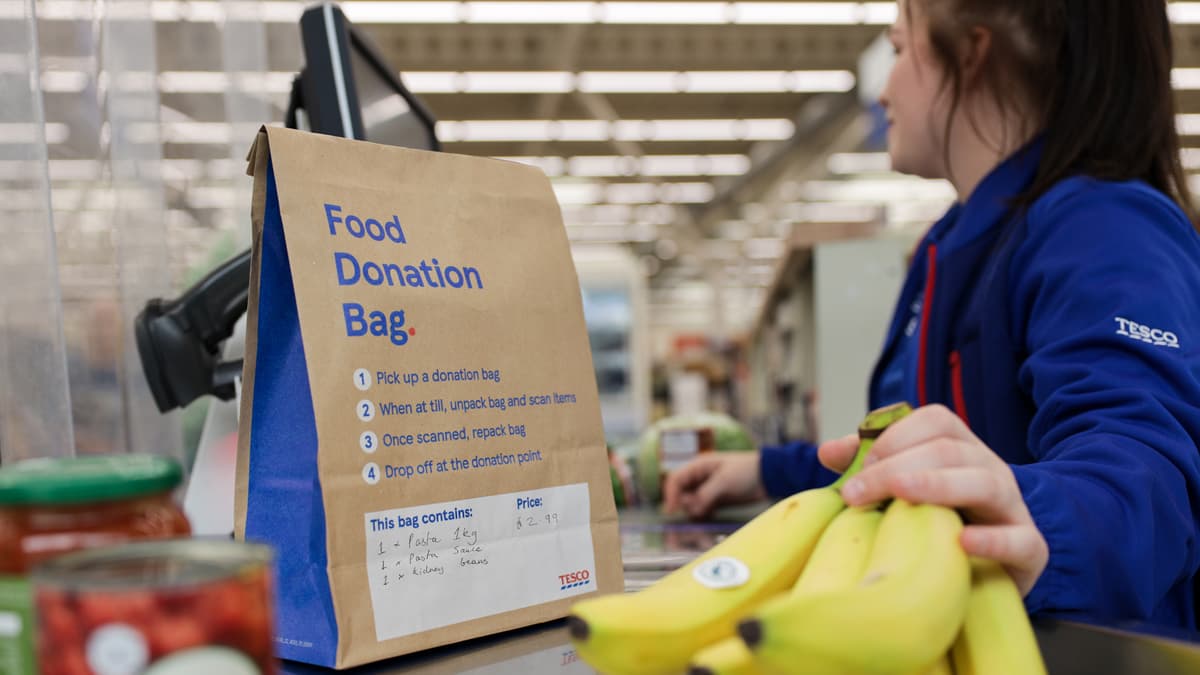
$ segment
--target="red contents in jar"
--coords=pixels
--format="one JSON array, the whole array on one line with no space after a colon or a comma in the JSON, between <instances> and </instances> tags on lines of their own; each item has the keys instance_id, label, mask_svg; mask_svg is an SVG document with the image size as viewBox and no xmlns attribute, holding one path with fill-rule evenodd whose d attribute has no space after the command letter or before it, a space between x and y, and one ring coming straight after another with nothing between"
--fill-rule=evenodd
<instances>
[{"instance_id":1,"label":"red contents in jar","mask_svg":"<svg viewBox=\"0 0 1200 675\"><path fill-rule=\"evenodd\" d=\"M74 505L40 505L24 507L0 507L0 573L24 574L36 564L59 555L85 549L134 541L173 538L190 534L190 526L184 514L168 493L145 497Z\"/></svg>"},{"instance_id":2,"label":"red contents in jar","mask_svg":"<svg viewBox=\"0 0 1200 675\"><path fill-rule=\"evenodd\" d=\"M145 668L166 657L198 647L225 647L242 654L263 674L277 673L272 639L273 627L270 610L271 593L267 566L259 566L238 573L233 577L184 586L164 586L133 589L64 589L40 587L36 590L36 604L39 620L38 656L42 675L97 675L93 664L89 664L89 642L105 628L133 629L132 651L144 650Z\"/></svg>"}]
</instances>

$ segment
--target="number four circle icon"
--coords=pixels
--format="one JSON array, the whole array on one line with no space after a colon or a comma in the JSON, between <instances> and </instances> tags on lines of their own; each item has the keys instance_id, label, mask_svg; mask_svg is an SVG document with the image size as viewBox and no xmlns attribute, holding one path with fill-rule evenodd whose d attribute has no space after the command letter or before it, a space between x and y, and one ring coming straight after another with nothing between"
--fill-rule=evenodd
<instances>
[{"instance_id":1,"label":"number four circle icon","mask_svg":"<svg viewBox=\"0 0 1200 675\"><path fill-rule=\"evenodd\" d=\"M374 485L378 483L380 479L380 470L377 464L373 463L368 463L363 468L362 476L365 482L370 485Z\"/></svg>"}]
</instances>

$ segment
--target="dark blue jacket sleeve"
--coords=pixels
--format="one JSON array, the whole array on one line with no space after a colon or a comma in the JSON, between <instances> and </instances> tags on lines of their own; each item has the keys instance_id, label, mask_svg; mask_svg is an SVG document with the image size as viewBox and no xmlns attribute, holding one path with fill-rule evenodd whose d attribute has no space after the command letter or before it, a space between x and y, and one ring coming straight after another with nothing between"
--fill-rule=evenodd
<instances>
[{"instance_id":1,"label":"dark blue jacket sleeve","mask_svg":"<svg viewBox=\"0 0 1200 675\"><path fill-rule=\"evenodd\" d=\"M762 447L760 458L760 469L762 482L768 494L773 497L780 498L808 489L830 485L838 475L822 466L817 457L817 446L812 443L800 441L781 446Z\"/></svg>"},{"instance_id":2,"label":"dark blue jacket sleeve","mask_svg":"<svg viewBox=\"0 0 1200 675\"><path fill-rule=\"evenodd\" d=\"M1073 189L1052 191L1030 210L1028 238L1011 262L1013 326L1024 326L1026 356L1018 379L1037 409L1026 439L1036 462L1012 468L1034 519L1050 547L1049 565L1025 601L1030 611L1069 617L1140 619L1194 626L1193 578L1200 564L1197 524L1200 520L1200 314L1200 241L1180 211L1144 186L1073 180Z\"/></svg>"}]
</instances>

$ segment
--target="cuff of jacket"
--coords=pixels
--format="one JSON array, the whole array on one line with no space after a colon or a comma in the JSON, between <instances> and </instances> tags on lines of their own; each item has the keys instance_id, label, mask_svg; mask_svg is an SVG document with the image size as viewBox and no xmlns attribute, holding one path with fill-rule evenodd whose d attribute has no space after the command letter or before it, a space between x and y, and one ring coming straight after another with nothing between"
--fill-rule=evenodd
<instances>
[{"instance_id":1,"label":"cuff of jacket","mask_svg":"<svg viewBox=\"0 0 1200 675\"><path fill-rule=\"evenodd\" d=\"M824 468L818 461L814 444L801 441L773 447L763 447L760 454L760 477L767 494L774 498L782 498L803 490L825 486L835 481L838 475Z\"/></svg>"},{"instance_id":2,"label":"cuff of jacket","mask_svg":"<svg viewBox=\"0 0 1200 675\"><path fill-rule=\"evenodd\" d=\"M1035 614L1047 609L1052 610L1056 607L1055 597L1060 597L1064 591L1072 560L1077 554L1071 545L1074 531L1071 520L1070 510L1062 508L1063 487L1057 484L1054 476L1033 465L1013 465L1012 469L1027 506L1036 525L1048 545L1049 557L1047 565L1024 600L1028 613Z\"/></svg>"}]
</instances>

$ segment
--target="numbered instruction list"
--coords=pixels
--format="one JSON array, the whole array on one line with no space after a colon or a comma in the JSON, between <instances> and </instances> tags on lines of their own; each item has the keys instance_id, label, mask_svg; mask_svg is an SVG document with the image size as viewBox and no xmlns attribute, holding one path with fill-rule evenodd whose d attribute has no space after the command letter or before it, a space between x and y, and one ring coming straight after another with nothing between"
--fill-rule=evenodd
<instances>
[{"instance_id":1,"label":"numbered instruction list","mask_svg":"<svg viewBox=\"0 0 1200 675\"><path fill-rule=\"evenodd\" d=\"M543 449L531 441L536 432L520 416L526 411L550 407L573 406L579 401L574 393L543 391L516 393L479 393L478 385L499 387L503 380L501 370L484 368L403 372L395 371L371 371L361 368L353 372L354 387L373 396L357 401L354 413L365 426L358 439L358 445L365 454L376 456L363 465L363 480L371 485L387 480L407 480L440 474L453 473L513 465L519 467L538 464L545 460ZM462 396L421 397L419 389L423 384L468 383ZM400 421L414 417L447 420L446 426L425 431L401 431L395 428ZM415 459L410 450L458 449L465 445L473 451L453 456ZM502 412L511 420L497 423L479 423L477 414Z\"/></svg>"},{"instance_id":2,"label":"numbered instruction list","mask_svg":"<svg viewBox=\"0 0 1200 675\"><path fill-rule=\"evenodd\" d=\"M365 514L367 573L378 641L382 641L594 591L596 587L588 487L586 483L570 485Z\"/></svg>"}]
</instances>

